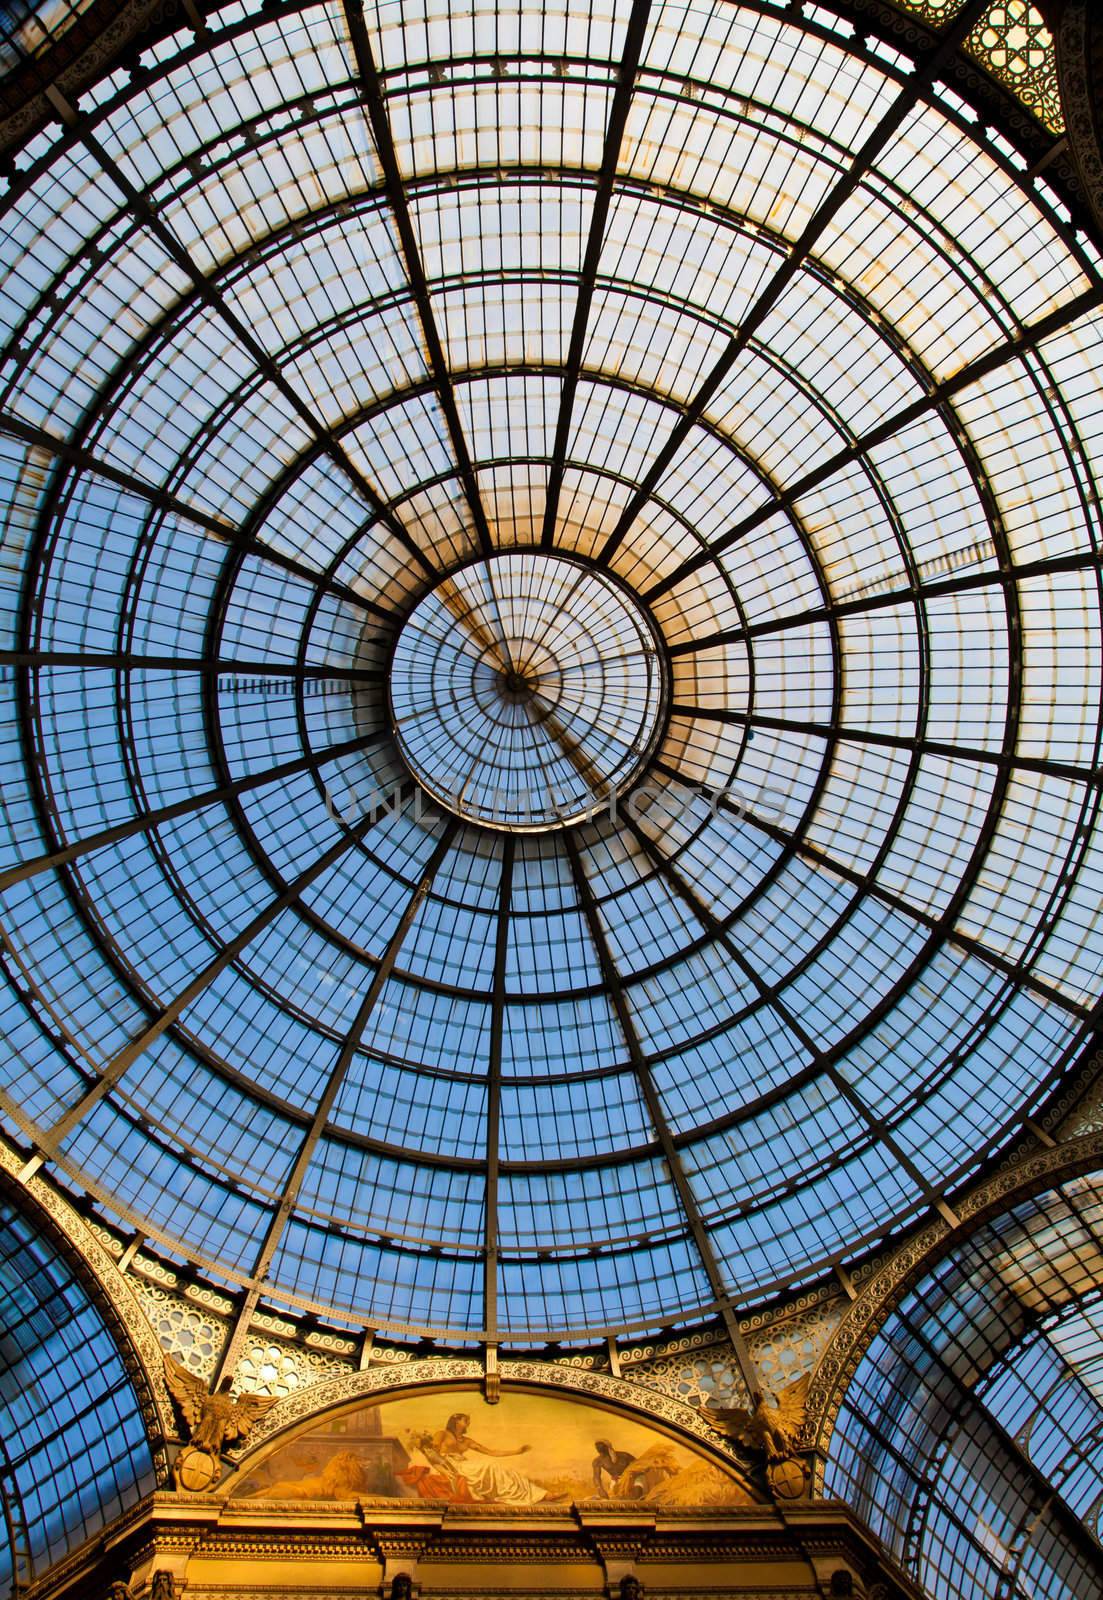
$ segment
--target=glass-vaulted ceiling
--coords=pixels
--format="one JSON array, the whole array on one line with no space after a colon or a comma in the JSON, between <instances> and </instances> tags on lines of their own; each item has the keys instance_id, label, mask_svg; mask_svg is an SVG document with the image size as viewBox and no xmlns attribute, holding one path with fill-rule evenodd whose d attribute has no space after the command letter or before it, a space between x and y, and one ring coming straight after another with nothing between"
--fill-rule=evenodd
<instances>
[{"instance_id":1,"label":"glass-vaulted ceiling","mask_svg":"<svg viewBox=\"0 0 1103 1600\"><path fill-rule=\"evenodd\" d=\"M521 1341L690 1322L822 1273L936 1202L1043 1099L1086 1036L1099 986L1101 274L1058 197L940 76L985 6L969 4L912 59L824 7L762 4L350 4L226 5L105 80L27 146L0 212L3 541L3 1110L17 1134L134 1228L227 1281L372 1326Z\"/></svg>"}]
</instances>

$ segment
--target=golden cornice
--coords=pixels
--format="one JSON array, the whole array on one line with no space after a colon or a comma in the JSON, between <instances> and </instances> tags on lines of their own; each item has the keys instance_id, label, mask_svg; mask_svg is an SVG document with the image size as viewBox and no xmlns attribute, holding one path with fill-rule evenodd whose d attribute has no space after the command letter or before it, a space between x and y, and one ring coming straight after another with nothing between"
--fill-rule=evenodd
<instances>
[{"instance_id":1,"label":"golden cornice","mask_svg":"<svg viewBox=\"0 0 1103 1600\"><path fill-rule=\"evenodd\" d=\"M198 1597L325 1594L331 1600L373 1593L395 1556L408 1567L421 1561L434 1572L433 1597L487 1595L487 1571L502 1569L501 1592L517 1597L588 1595L606 1586L601 1577L625 1564L640 1570L649 1600L682 1593L694 1600L720 1592L762 1600L763 1591L732 1577L742 1563L757 1572L770 1562L802 1567L811 1581L784 1594L816 1593L811 1569L821 1560L872 1570L883 1565L879 1551L845 1505L823 1501L785 1510L775 1507L604 1508L601 1504L495 1510L452 1506L294 1502L249 1507L219 1497L157 1492L118 1521L108 1537L94 1541L35 1586L32 1600L85 1600L129 1573L141 1597L145 1580L132 1577L170 1564ZM594 1583L528 1587L510 1582L503 1574L535 1564L592 1569ZM681 1565L682 1584L669 1590L650 1581L647 1568L667 1569ZM448 1579L449 1568L482 1567L478 1585ZM894 1598L910 1597L913 1589L888 1569ZM331 1574L321 1587L311 1568L328 1562ZM232 1568L242 1563L240 1584Z\"/></svg>"}]
</instances>

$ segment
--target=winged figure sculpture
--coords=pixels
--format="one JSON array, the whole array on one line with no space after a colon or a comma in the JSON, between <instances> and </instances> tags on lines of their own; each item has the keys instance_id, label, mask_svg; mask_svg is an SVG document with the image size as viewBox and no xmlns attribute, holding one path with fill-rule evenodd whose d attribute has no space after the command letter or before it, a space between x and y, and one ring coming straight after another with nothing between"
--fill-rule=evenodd
<instances>
[{"instance_id":1,"label":"winged figure sculpture","mask_svg":"<svg viewBox=\"0 0 1103 1600\"><path fill-rule=\"evenodd\" d=\"M276 1403L276 1398L247 1395L234 1398L229 1393L231 1379L224 1379L214 1394L209 1392L204 1382L167 1354L164 1359L166 1382L189 1430L189 1444L209 1454L217 1461L225 1444L245 1439L256 1421Z\"/></svg>"},{"instance_id":2,"label":"winged figure sculpture","mask_svg":"<svg viewBox=\"0 0 1103 1600\"><path fill-rule=\"evenodd\" d=\"M706 1420L719 1431L753 1449L765 1452L768 1462L775 1463L789 1459L794 1455L797 1441L804 1425L810 1374L806 1374L773 1396L773 1404L767 1395L760 1395L751 1410L740 1408L707 1408L704 1413Z\"/></svg>"}]
</instances>

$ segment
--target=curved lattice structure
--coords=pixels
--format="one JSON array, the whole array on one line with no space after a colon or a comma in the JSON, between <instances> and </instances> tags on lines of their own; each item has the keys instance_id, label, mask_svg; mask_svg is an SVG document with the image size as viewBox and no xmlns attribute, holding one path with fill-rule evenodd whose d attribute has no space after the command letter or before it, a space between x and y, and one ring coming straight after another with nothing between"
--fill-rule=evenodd
<instances>
[{"instance_id":1,"label":"curved lattice structure","mask_svg":"<svg viewBox=\"0 0 1103 1600\"><path fill-rule=\"evenodd\" d=\"M931 1594L951 1600L1030 1594L1042 1600L1090 1597L1098 1592L1103 1426L1103 1199L1098 1178L1071 1181L985 1225L914 1284L869 1346L851 1384L834 1432L826 1478L827 1492L847 1499Z\"/></svg>"},{"instance_id":2,"label":"curved lattice structure","mask_svg":"<svg viewBox=\"0 0 1103 1600\"><path fill-rule=\"evenodd\" d=\"M224 1281L375 1328L520 1342L693 1322L815 1277L926 1210L1012 1135L1084 1044L1098 990L1100 260L1060 200L941 77L985 8L968 5L913 58L828 8L754 3L489 7L245 3L107 78L25 149L0 214L6 317L0 370L4 509L4 1112L24 1137L126 1223Z\"/></svg>"},{"instance_id":3,"label":"curved lattice structure","mask_svg":"<svg viewBox=\"0 0 1103 1600\"><path fill-rule=\"evenodd\" d=\"M154 1465L139 1398L125 1369L113 1335L88 1292L59 1253L6 1194L0 1202L0 1484L7 1540L0 1542L0 1593L18 1592L73 1547L94 1534L155 1487Z\"/></svg>"}]
</instances>

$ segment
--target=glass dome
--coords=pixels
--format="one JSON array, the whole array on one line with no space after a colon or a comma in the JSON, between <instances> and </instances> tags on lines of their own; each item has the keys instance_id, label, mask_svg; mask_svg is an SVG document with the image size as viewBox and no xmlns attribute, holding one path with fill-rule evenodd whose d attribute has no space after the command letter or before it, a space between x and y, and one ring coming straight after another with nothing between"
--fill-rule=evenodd
<instances>
[{"instance_id":1,"label":"glass dome","mask_svg":"<svg viewBox=\"0 0 1103 1600\"><path fill-rule=\"evenodd\" d=\"M1091 1600L1099 1591L1100 1512L1103 1507L1103 1187L1094 1175L1069 1181L982 1222L967 1240L957 1239L942 1259L922 1272L895 1304L858 1363L832 1435L825 1484L827 1495L845 1498L926 1592L943 1600L992 1600L998 1595L1030 1596L1034 1600Z\"/></svg>"},{"instance_id":2,"label":"glass dome","mask_svg":"<svg viewBox=\"0 0 1103 1600\"><path fill-rule=\"evenodd\" d=\"M1103 273L1060 198L943 78L976 4L910 55L827 6L681 3L453 7L230 4L109 76L24 149L0 211L3 552L3 1112L11 1127L117 1218L224 1282L369 1327L525 1343L692 1323L821 1275L936 1203L1041 1102L1085 1039L1100 987L1100 601L1098 565Z\"/></svg>"}]
</instances>

